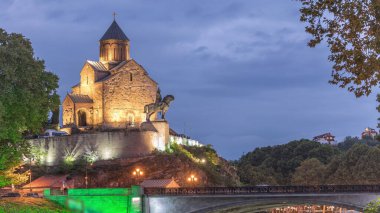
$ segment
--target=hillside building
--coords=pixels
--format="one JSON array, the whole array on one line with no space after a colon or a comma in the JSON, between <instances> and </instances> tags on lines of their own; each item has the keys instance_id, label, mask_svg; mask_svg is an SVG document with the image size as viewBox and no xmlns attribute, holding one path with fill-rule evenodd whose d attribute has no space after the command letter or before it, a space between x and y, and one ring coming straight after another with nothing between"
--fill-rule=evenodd
<instances>
[{"instance_id":1,"label":"hillside building","mask_svg":"<svg viewBox=\"0 0 380 213\"><path fill-rule=\"evenodd\" d=\"M362 139L370 137L369 138L375 139L375 138L378 134L378 132L374 129L367 127L362 133Z\"/></svg>"},{"instance_id":2,"label":"hillside building","mask_svg":"<svg viewBox=\"0 0 380 213\"><path fill-rule=\"evenodd\" d=\"M318 136L315 136L313 139L313 141L318 142L324 144L330 144L330 145L334 143L335 143L335 136L334 136L330 133L326 133Z\"/></svg>"},{"instance_id":3,"label":"hillside building","mask_svg":"<svg viewBox=\"0 0 380 213\"><path fill-rule=\"evenodd\" d=\"M72 87L72 91L66 96L62 104L63 112L62 122L64 127L93 127L106 129L111 128L124 128L128 126L136 126L147 120L144 111L144 106L156 102L158 88L158 84L150 77L147 71L130 56L130 40L119 26L115 20L114 20L99 42L99 61L93 61L87 60L84 65L80 73L80 80L78 84Z\"/></svg>"}]
</instances>

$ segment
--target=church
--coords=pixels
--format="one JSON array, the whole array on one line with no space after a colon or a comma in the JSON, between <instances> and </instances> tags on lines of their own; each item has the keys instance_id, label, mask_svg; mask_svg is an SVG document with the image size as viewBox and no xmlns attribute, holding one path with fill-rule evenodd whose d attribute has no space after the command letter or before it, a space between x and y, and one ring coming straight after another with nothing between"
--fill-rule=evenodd
<instances>
[{"instance_id":1,"label":"church","mask_svg":"<svg viewBox=\"0 0 380 213\"><path fill-rule=\"evenodd\" d=\"M45 155L40 156L41 165L54 166L61 165L70 160L81 159L85 156L92 156L97 160L125 159L150 155L155 150L164 151L174 143L189 146L203 146L198 142L185 135L176 133L169 125L165 118L165 114L169 108L170 102L175 100L173 95L167 95L162 98L157 84L149 75L143 67L130 57L130 41L115 20L114 20L100 40L99 61L86 61L80 73L80 80L78 84L72 87L72 91L67 94L62 104L62 118L63 126L59 129L68 133L64 136L55 136L38 138L29 140L31 146ZM160 114L160 119L156 116Z\"/></svg>"},{"instance_id":2,"label":"church","mask_svg":"<svg viewBox=\"0 0 380 213\"><path fill-rule=\"evenodd\" d=\"M129 126L137 126L146 121L147 119L144 107L149 104L155 103L160 96L157 83L149 75L145 69L130 56L130 40L123 31L115 19L99 41L99 61L86 61L80 73L80 82L76 85L72 87L72 91L66 96L62 104L62 117L63 127L78 128L82 127L100 129L117 129L126 128ZM151 120L155 120L156 115L153 115Z\"/></svg>"}]
</instances>

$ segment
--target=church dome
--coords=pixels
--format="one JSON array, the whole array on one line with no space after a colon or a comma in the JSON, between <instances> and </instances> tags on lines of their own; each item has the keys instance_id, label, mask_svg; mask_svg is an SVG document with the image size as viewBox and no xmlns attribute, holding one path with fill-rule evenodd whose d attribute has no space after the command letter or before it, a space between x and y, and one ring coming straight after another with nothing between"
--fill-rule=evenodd
<instances>
[{"instance_id":1,"label":"church dome","mask_svg":"<svg viewBox=\"0 0 380 213\"><path fill-rule=\"evenodd\" d=\"M100 40L100 54L99 61L103 63L107 69L111 69L116 66L121 62L126 61L130 59L130 51L129 40L128 38L120 27L115 20L114 20Z\"/></svg>"},{"instance_id":2,"label":"church dome","mask_svg":"<svg viewBox=\"0 0 380 213\"><path fill-rule=\"evenodd\" d=\"M110 26L100 40L100 41L112 39L119 40L127 40L129 41L128 37L127 37L123 31L119 26L115 20L114 20Z\"/></svg>"}]
</instances>

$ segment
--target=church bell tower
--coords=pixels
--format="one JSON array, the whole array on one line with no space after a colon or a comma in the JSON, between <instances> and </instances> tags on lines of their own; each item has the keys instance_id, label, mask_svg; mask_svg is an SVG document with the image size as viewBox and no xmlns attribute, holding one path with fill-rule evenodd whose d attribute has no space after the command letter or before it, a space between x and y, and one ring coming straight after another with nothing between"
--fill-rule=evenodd
<instances>
[{"instance_id":1,"label":"church bell tower","mask_svg":"<svg viewBox=\"0 0 380 213\"><path fill-rule=\"evenodd\" d=\"M103 63L107 68L107 69L111 69L119 64L120 62L130 60L130 47L129 40L121 28L120 28L115 19L100 40L100 54L99 61Z\"/></svg>"}]
</instances>

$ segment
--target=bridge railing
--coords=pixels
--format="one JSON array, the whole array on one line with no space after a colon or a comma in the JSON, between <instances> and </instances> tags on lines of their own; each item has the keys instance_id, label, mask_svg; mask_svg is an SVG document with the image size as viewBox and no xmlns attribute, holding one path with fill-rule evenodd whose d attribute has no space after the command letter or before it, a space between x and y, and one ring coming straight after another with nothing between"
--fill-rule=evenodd
<instances>
[{"instance_id":1,"label":"bridge railing","mask_svg":"<svg viewBox=\"0 0 380 213\"><path fill-rule=\"evenodd\" d=\"M319 186L263 186L241 187L195 187L173 188L144 188L144 194L149 195L173 195L171 196L180 195L228 195L232 194L237 195L262 194L271 193L371 193L380 192L380 185L321 185Z\"/></svg>"}]
</instances>

